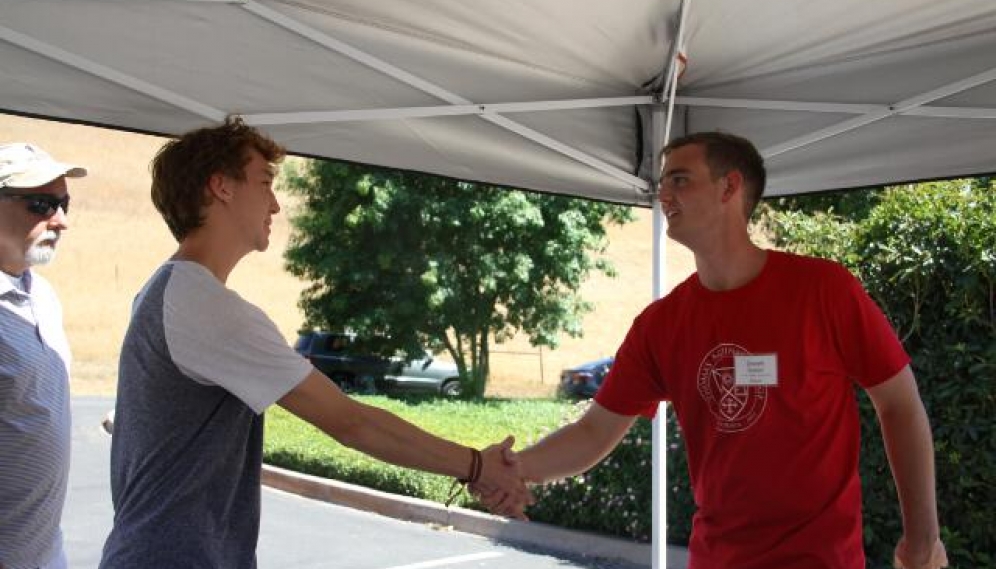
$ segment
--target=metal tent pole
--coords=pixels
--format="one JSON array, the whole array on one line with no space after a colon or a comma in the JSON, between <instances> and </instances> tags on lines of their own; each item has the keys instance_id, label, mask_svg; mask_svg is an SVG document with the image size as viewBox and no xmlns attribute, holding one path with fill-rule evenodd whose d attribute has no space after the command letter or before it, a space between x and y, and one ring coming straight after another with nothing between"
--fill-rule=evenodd
<instances>
[{"instance_id":1,"label":"metal tent pole","mask_svg":"<svg viewBox=\"0 0 996 569\"><path fill-rule=\"evenodd\" d=\"M671 50L672 57L668 63L667 96L667 112L659 106L652 111L652 130L653 150L655 157L652 170L653 252L653 278L652 293L655 300L663 297L667 284L666 252L667 248L667 238L664 228L665 218L659 196L659 187L664 165L660 150L669 142L678 80L685 55L683 49L685 28L691 0L683 0L679 8L680 12L675 48ZM653 422L652 479L653 520L652 565L653 569L667 569L667 477L666 460L667 438L667 402L659 404L658 412Z\"/></svg>"}]
</instances>

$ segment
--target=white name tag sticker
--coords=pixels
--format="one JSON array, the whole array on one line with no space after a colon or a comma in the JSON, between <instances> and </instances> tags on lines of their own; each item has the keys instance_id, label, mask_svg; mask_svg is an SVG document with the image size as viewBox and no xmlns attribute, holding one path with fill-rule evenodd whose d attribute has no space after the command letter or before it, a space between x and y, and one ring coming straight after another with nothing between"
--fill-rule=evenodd
<instances>
[{"instance_id":1,"label":"white name tag sticker","mask_svg":"<svg viewBox=\"0 0 996 569\"><path fill-rule=\"evenodd\" d=\"M734 359L735 369L735 385L740 386L778 386L777 354L753 354L751 355L736 355Z\"/></svg>"}]
</instances>

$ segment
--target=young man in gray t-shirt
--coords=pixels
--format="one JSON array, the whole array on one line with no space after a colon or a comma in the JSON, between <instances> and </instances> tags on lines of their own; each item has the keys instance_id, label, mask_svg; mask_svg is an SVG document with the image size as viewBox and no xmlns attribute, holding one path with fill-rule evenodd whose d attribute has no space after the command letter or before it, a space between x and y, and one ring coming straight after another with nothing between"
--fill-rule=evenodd
<instances>
[{"instance_id":1,"label":"young man in gray t-shirt","mask_svg":"<svg viewBox=\"0 0 996 569\"><path fill-rule=\"evenodd\" d=\"M289 347L267 315L224 286L229 273L246 254L268 248L271 216L280 210L272 189L274 166L285 154L279 145L234 117L221 126L194 131L166 144L153 161L153 200L180 246L174 256L156 271L136 299L121 355L111 466L111 482L115 513L114 526L104 547L100 568L192 568L253 567L259 526L263 412L275 402L350 447L395 464L461 478L473 478L507 497L503 510L519 515L530 497L515 465L505 464L500 454L513 443L510 438L481 452L431 435L387 412L350 399Z\"/></svg>"}]
</instances>

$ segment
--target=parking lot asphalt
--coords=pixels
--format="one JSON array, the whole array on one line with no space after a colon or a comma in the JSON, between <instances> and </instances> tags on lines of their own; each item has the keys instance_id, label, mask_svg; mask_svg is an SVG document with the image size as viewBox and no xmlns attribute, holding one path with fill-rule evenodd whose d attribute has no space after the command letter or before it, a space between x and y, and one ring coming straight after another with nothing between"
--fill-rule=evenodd
<instances>
[{"instance_id":1,"label":"parking lot asphalt","mask_svg":"<svg viewBox=\"0 0 996 569\"><path fill-rule=\"evenodd\" d=\"M477 568L566 569L637 569L651 567L649 546L540 524L512 521L480 513L390 494L266 467L263 479L268 486L263 489L261 532L257 550L259 568L318 569L326 568L381 569ZM74 397L72 402L73 420L73 454L63 526L70 566L77 569L97 568L103 543L111 527L113 516L109 485L110 438L100 425L105 415L113 406L113 398ZM684 549L668 549L668 569L683 569L687 563Z\"/></svg>"}]
</instances>

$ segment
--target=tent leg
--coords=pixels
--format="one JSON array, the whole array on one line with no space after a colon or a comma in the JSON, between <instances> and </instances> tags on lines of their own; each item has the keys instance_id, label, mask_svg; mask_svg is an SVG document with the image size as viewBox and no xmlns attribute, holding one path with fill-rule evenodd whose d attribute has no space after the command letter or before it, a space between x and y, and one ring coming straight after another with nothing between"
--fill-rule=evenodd
<instances>
[{"instance_id":1,"label":"tent leg","mask_svg":"<svg viewBox=\"0 0 996 569\"><path fill-rule=\"evenodd\" d=\"M680 7L680 15L673 53L667 68L667 108L657 105L652 109L650 123L650 138L653 157L651 172L651 184L653 219L653 299L659 299L664 295L667 281L666 254L667 240L664 226L666 222L659 194L659 187L663 172L663 157L660 152L670 140L677 86L683 65L685 42L684 33L691 0L683 0ZM667 438L667 402L661 402L653 422L652 439L652 494L653 508L652 569L667 569L667 477L666 460Z\"/></svg>"},{"instance_id":2,"label":"tent leg","mask_svg":"<svg viewBox=\"0 0 996 569\"><path fill-rule=\"evenodd\" d=\"M667 479L666 458L667 424L666 419L667 403L662 401L652 425L652 498L653 504L652 513L652 569L667 569ZM664 217L660 201L655 195L653 202L653 294L655 299L662 296L666 280L666 235L664 229Z\"/></svg>"},{"instance_id":3,"label":"tent leg","mask_svg":"<svg viewBox=\"0 0 996 569\"><path fill-rule=\"evenodd\" d=\"M652 425L652 494L653 508L652 529L652 569L667 569L667 545L666 540L667 528L667 489L666 450L667 430L666 415L667 403L662 401ZM661 203L656 189L659 184L661 166L659 158L655 158L652 181L654 188L652 203L653 248L652 295L655 300L663 296L667 281L666 253L667 247L667 239L664 227L665 220ZM651 116L653 151L657 157L664 143L665 123L669 117L660 105L652 111Z\"/></svg>"}]
</instances>

